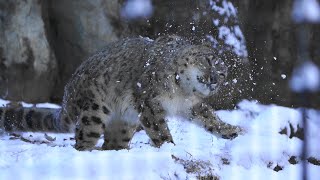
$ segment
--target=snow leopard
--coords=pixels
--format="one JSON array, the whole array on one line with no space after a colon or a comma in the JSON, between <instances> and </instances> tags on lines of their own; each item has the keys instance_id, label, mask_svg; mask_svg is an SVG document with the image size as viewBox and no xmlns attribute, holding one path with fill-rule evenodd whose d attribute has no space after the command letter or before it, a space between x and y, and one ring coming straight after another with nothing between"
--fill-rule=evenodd
<instances>
[{"instance_id":1,"label":"snow leopard","mask_svg":"<svg viewBox=\"0 0 320 180\"><path fill-rule=\"evenodd\" d=\"M61 109L39 108L33 107L29 108L19 107L1 107L0 112L0 128L7 132L20 131L75 132L75 146L76 150L92 150L103 134L104 140L101 149L106 150L128 149L131 140L138 127L142 127L155 147L160 147L164 142L174 143L167 123L169 115L176 115L195 123L209 132L221 138L232 139L238 136L242 128L224 122L217 116L212 108L206 101L209 97L218 93L219 87L223 86L227 76L228 68L215 50L210 45L193 43L185 38L174 35L166 35L153 40L141 37L135 38L126 38L110 44L102 50L94 54L79 66L64 89L64 95Z\"/></svg>"}]
</instances>

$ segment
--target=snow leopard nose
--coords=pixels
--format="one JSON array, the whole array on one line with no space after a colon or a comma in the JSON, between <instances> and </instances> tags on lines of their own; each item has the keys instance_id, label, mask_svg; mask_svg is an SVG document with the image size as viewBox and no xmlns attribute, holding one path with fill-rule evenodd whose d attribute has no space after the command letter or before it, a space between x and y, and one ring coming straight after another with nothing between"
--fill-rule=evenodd
<instances>
[{"instance_id":1,"label":"snow leopard nose","mask_svg":"<svg viewBox=\"0 0 320 180\"><path fill-rule=\"evenodd\" d=\"M212 73L210 77L210 80L211 84L217 84L218 82L218 78L216 73Z\"/></svg>"}]
</instances>

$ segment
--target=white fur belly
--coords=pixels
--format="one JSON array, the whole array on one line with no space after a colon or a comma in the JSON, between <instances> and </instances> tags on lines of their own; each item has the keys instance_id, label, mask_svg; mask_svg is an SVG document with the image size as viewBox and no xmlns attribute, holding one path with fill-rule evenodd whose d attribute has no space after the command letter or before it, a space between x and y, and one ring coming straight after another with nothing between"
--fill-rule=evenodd
<instances>
[{"instance_id":1,"label":"white fur belly","mask_svg":"<svg viewBox=\"0 0 320 180\"><path fill-rule=\"evenodd\" d=\"M119 120L127 122L129 124L138 124L139 122L139 114L133 105L131 93L125 93L125 94L126 95L118 97L116 96L112 96L110 104L109 102L109 107L110 107L112 111L111 116L111 121L117 121Z\"/></svg>"},{"instance_id":2,"label":"white fur belly","mask_svg":"<svg viewBox=\"0 0 320 180\"><path fill-rule=\"evenodd\" d=\"M167 115L171 116L172 115L183 115L188 113L194 105L198 103L199 101L197 98L191 97L188 98L180 96L176 96L172 98L167 97L163 97L159 99L164 109L167 113Z\"/></svg>"}]
</instances>

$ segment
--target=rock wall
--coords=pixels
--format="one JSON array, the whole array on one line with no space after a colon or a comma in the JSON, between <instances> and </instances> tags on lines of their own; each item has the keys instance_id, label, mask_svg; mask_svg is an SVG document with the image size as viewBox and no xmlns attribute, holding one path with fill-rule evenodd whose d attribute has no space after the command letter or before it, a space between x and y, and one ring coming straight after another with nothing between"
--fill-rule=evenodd
<instances>
[{"instance_id":1,"label":"rock wall","mask_svg":"<svg viewBox=\"0 0 320 180\"><path fill-rule=\"evenodd\" d=\"M57 64L55 55L50 45L47 37L45 24L42 17L43 15L43 7L41 1L34 0L18 1L11 1L1 0L0 3L0 91L1 97L14 100L24 100L33 102L46 101L51 94L57 78Z\"/></svg>"},{"instance_id":2,"label":"rock wall","mask_svg":"<svg viewBox=\"0 0 320 180\"><path fill-rule=\"evenodd\" d=\"M112 23L110 11L117 11L121 7L117 7L117 4L109 2L117 2L113 0L49 0L45 8L48 12L48 17L44 20L46 23L50 41L53 49L57 58L59 73L58 81L55 86L54 93L49 97L56 102L60 102L63 94L64 87L66 83L79 64L89 56L103 47L107 44L118 39L120 30Z\"/></svg>"}]
</instances>

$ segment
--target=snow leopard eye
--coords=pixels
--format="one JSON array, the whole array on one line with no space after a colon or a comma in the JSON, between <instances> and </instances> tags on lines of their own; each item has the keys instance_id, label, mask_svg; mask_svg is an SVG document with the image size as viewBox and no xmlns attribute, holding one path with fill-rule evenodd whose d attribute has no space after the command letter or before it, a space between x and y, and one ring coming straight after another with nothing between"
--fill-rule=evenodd
<instances>
[{"instance_id":1,"label":"snow leopard eye","mask_svg":"<svg viewBox=\"0 0 320 180\"><path fill-rule=\"evenodd\" d=\"M202 83L205 83L205 78L202 76L197 76L197 80Z\"/></svg>"},{"instance_id":2,"label":"snow leopard eye","mask_svg":"<svg viewBox=\"0 0 320 180\"><path fill-rule=\"evenodd\" d=\"M225 79L226 77L227 76L223 73L219 73L219 77L222 79Z\"/></svg>"}]
</instances>

